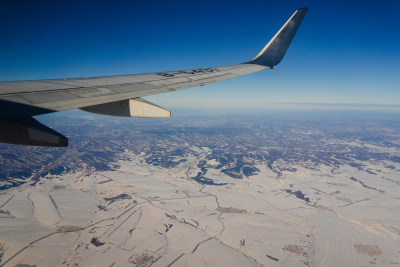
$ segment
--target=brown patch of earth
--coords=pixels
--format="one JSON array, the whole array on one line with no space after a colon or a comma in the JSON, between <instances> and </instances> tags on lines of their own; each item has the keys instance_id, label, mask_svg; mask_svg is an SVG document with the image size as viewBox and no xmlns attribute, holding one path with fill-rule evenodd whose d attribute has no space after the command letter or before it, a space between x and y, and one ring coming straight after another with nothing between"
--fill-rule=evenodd
<instances>
[{"instance_id":1,"label":"brown patch of earth","mask_svg":"<svg viewBox=\"0 0 400 267\"><path fill-rule=\"evenodd\" d=\"M282 250L291 252L296 254L299 255L305 256L306 254L303 250L303 248L299 246L295 245L285 245L282 249Z\"/></svg>"},{"instance_id":2,"label":"brown patch of earth","mask_svg":"<svg viewBox=\"0 0 400 267\"><path fill-rule=\"evenodd\" d=\"M137 265L138 266L145 266L152 261L153 261L154 257L150 255L143 253L145 254L142 254L134 255L129 258L129 262Z\"/></svg>"},{"instance_id":3,"label":"brown patch of earth","mask_svg":"<svg viewBox=\"0 0 400 267\"><path fill-rule=\"evenodd\" d=\"M65 225L63 226L58 226L57 229L58 232L76 232L81 230L81 227L77 226L71 226Z\"/></svg>"},{"instance_id":4,"label":"brown patch of earth","mask_svg":"<svg viewBox=\"0 0 400 267\"><path fill-rule=\"evenodd\" d=\"M359 244L353 244L353 246L359 254L365 254L370 256L374 256L381 255L383 252L380 247L376 246L377 245Z\"/></svg>"},{"instance_id":5,"label":"brown patch of earth","mask_svg":"<svg viewBox=\"0 0 400 267\"><path fill-rule=\"evenodd\" d=\"M239 213L243 214L247 213L247 210L234 208L232 207L219 207L215 210L217 210L223 213Z\"/></svg>"}]
</instances>

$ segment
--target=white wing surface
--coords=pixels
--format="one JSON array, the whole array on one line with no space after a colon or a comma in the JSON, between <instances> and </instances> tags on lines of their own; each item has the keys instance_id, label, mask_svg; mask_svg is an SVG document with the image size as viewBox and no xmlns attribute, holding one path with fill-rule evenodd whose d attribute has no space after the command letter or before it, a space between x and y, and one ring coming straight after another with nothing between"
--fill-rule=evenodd
<instances>
[{"instance_id":1,"label":"white wing surface","mask_svg":"<svg viewBox=\"0 0 400 267\"><path fill-rule=\"evenodd\" d=\"M0 142L29 145L52 146L67 146L68 142L67 138L34 120L32 116L53 112L77 108L91 112L117 116L140 117L169 117L169 112L140 98L140 97L204 85L237 77L266 69L273 68L282 60L297 30L307 11L307 7L297 10L258 55L250 61L245 63L225 66L154 73L85 78L0 82Z\"/></svg>"}]
</instances>

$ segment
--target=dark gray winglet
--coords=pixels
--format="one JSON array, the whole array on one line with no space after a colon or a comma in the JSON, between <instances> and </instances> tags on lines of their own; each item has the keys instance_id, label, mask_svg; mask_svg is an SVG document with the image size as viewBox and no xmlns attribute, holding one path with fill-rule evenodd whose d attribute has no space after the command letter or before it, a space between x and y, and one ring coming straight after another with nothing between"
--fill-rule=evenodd
<instances>
[{"instance_id":1,"label":"dark gray winglet","mask_svg":"<svg viewBox=\"0 0 400 267\"><path fill-rule=\"evenodd\" d=\"M255 64L269 67L274 68L281 61L285 54L290 44L302 21L305 15L309 8L301 8L296 11L282 27L268 43L255 58L245 63L251 64Z\"/></svg>"}]
</instances>

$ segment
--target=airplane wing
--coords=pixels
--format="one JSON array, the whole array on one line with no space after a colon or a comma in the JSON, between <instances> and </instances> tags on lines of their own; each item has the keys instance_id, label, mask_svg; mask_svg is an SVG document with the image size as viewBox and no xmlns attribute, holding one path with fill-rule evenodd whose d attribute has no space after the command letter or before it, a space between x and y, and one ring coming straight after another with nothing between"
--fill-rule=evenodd
<instances>
[{"instance_id":1,"label":"airplane wing","mask_svg":"<svg viewBox=\"0 0 400 267\"><path fill-rule=\"evenodd\" d=\"M308 9L302 8L296 11L254 59L241 64L204 68L152 73L84 78L20 81L0 82L0 142L27 145L50 146L68 146L67 138L35 120L32 116L59 111L77 108L90 112L108 115L132 117L170 117L170 112L141 98L140 97L204 85L248 74L266 69L274 68L283 58Z\"/></svg>"}]
</instances>

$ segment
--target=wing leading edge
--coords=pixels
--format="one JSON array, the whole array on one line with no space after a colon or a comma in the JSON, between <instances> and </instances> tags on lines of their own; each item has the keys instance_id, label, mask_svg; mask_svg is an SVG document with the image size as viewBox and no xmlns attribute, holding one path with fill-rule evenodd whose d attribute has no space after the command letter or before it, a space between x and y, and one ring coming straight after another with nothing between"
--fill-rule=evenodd
<instances>
[{"instance_id":1,"label":"wing leading edge","mask_svg":"<svg viewBox=\"0 0 400 267\"><path fill-rule=\"evenodd\" d=\"M77 108L96 113L118 116L145 117L168 117L169 112L159 107L140 98L141 97L165 92L178 90L208 84L241 76L266 69L273 68L281 61L287 50L308 9L302 8L296 11L254 59L241 64L216 67L154 73L70 79L61 79L26 81L0 82L0 142L28 145L51 146L67 146L67 139L61 135L31 118L36 115ZM10 139L10 133L14 133L23 129L23 133L18 138L16 134Z\"/></svg>"}]
</instances>

